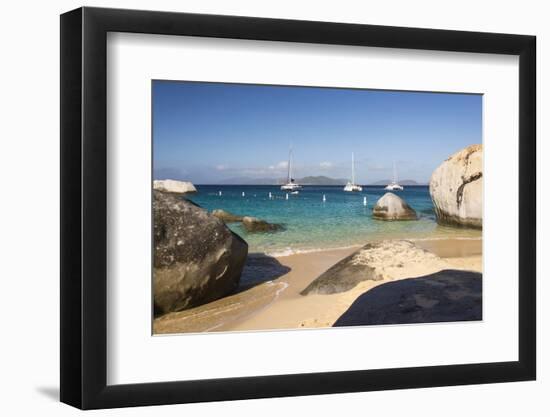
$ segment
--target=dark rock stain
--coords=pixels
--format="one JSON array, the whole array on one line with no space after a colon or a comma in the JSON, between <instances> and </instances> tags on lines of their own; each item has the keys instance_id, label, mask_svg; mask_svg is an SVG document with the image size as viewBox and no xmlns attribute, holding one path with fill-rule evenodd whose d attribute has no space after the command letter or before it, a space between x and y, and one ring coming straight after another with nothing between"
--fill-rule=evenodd
<instances>
[{"instance_id":1,"label":"dark rock stain","mask_svg":"<svg viewBox=\"0 0 550 417\"><path fill-rule=\"evenodd\" d=\"M462 183L458 188L456 194L456 198L457 208L460 208L460 206L462 202L464 190L464 187L468 184L481 178L483 173L479 172L467 177L466 179L463 175L462 178Z\"/></svg>"}]
</instances>

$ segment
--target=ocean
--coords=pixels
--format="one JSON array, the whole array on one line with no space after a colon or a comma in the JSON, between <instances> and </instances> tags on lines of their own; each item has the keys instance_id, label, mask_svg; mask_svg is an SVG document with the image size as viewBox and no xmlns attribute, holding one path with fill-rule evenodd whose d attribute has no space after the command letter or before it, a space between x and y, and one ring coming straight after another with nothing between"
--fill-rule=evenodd
<instances>
[{"instance_id":1,"label":"ocean","mask_svg":"<svg viewBox=\"0 0 550 417\"><path fill-rule=\"evenodd\" d=\"M297 195L288 195L277 186L237 185L196 185L197 193L186 197L208 211L220 209L239 215L257 217L270 223L277 223L283 225L283 230L271 233L247 233L239 223L229 224L229 227L249 244L249 253L264 253L275 256L333 248L337 248L363 244L369 241L394 238L413 239L464 238L481 238L481 231L441 226L437 224L428 186L405 186L403 191L394 192L416 210L419 219L415 221L381 221L372 219L372 209L377 200L386 193L383 186L363 186L363 192L357 193L343 192L343 186L304 186ZM367 207L362 201L367 196ZM271 191L272 199L268 198Z\"/></svg>"}]
</instances>

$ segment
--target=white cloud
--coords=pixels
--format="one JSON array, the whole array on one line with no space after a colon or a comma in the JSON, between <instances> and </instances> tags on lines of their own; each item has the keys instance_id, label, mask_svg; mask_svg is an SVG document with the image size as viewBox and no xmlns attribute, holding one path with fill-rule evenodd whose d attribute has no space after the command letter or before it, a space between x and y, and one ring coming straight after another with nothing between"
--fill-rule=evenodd
<instances>
[{"instance_id":1,"label":"white cloud","mask_svg":"<svg viewBox=\"0 0 550 417\"><path fill-rule=\"evenodd\" d=\"M283 170L287 168L288 166L288 162L286 161L281 161L274 165L269 165L268 168L271 171Z\"/></svg>"},{"instance_id":2,"label":"white cloud","mask_svg":"<svg viewBox=\"0 0 550 417\"><path fill-rule=\"evenodd\" d=\"M319 164L322 169L328 169L333 167L333 163L329 161L322 161L324 162L320 162L320 164Z\"/></svg>"},{"instance_id":3,"label":"white cloud","mask_svg":"<svg viewBox=\"0 0 550 417\"><path fill-rule=\"evenodd\" d=\"M218 165L214 168L216 168L216 170L221 171L223 171L227 169L228 168L224 165L220 165L222 164Z\"/></svg>"}]
</instances>

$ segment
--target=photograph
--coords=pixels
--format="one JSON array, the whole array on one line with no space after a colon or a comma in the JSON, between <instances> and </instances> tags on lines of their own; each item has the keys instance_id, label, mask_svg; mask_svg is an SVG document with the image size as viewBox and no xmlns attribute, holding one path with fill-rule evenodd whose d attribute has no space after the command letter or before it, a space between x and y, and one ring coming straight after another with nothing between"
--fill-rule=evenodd
<instances>
[{"instance_id":1,"label":"photograph","mask_svg":"<svg viewBox=\"0 0 550 417\"><path fill-rule=\"evenodd\" d=\"M482 321L482 249L483 199L482 94L430 92L152 80L153 198L152 291L153 334L285 330L374 325Z\"/></svg>"},{"instance_id":2,"label":"photograph","mask_svg":"<svg viewBox=\"0 0 550 417\"><path fill-rule=\"evenodd\" d=\"M481 21L460 8L447 23L411 9L404 26L391 6L386 17L360 9L344 17L341 4L331 14L314 14L317 8L299 11L295 1L291 14L258 14L253 9L196 11L77 7L60 16L59 55L59 106L45 106L60 127L60 144L53 159L40 152L7 152L19 165L29 155L51 164L59 159L60 194L54 204L59 221L60 257L46 257L59 267L59 291L48 298L60 306L51 310L52 326L31 327L54 337L57 360L40 360L40 365L58 365L59 401L82 410L157 406L174 410L206 402L237 403L254 405L253 415L265 413L265 401L283 403L293 396L289 409L326 410L329 416L349 408L350 396L366 398L368 410L387 412L387 394L408 399L394 402L401 413L424 408L431 387L443 395L432 408L440 413L460 390L475 396L453 408L459 415L471 414L471 404L493 413L495 403L504 411L517 404L536 413L542 390L537 374L537 243L542 232L537 227L537 190L545 181L537 181L537 71L538 33L545 27L542 18L522 29L507 22L499 30L489 12L477 11ZM28 237L51 237L35 228L13 247L31 260L43 252L28 252ZM27 122L17 127L45 126L26 112ZM318 403L324 396L340 403L330 409ZM28 194L35 181L15 181ZM519 393L528 401L501 402ZM14 321L38 341L44 337ZM508 15L516 20L519 8Z\"/></svg>"}]
</instances>

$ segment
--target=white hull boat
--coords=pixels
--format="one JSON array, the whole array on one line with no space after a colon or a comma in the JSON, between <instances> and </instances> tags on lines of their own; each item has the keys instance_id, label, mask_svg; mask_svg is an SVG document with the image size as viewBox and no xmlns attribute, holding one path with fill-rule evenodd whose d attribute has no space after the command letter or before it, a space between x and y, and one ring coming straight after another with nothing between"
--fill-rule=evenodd
<instances>
[{"instance_id":1,"label":"white hull boat","mask_svg":"<svg viewBox=\"0 0 550 417\"><path fill-rule=\"evenodd\" d=\"M404 189L403 186L399 185L398 183L396 166L394 160L393 167L393 181L385 187L385 190L392 191L401 191Z\"/></svg>"},{"instance_id":2,"label":"white hull boat","mask_svg":"<svg viewBox=\"0 0 550 417\"><path fill-rule=\"evenodd\" d=\"M361 192L363 188L359 185L355 184L355 168L354 159L354 155L352 152L352 176L351 181L348 181L343 190L346 192Z\"/></svg>"},{"instance_id":3,"label":"white hull boat","mask_svg":"<svg viewBox=\"0 0 550 417\"><path fill-rule=\"evenodd\" d=\"M348 182L345 186L343 190L347 192L360 192L362 191L362 187L358 185Z\"/></svg>"},{"instance_id":4,"label":"white hull boat","mask_svg":"<svg viewBox=\"0 0 550 417\"><path fill-rule=\"evenodd\" d=\"M396 183L391 182L393 183L388 184L385 188L385 190L394 191L402 191L404 187Z\"/></svg>"},{"instance_id":5,"label":"white hull boat","mask_svg":"<svg viewBox=\"0 0 550 417\"><path fill-rule=\"evenodd\" d=\"M302 187L302 186L298 184L293 182L288 182L290 183L285 184L280 187L282 191L283 190L288 191L293 191L293 192L301 189Z\"/></svg>"},{"instance_id":6,"label":"white hull boat","mask_svg":"<svg viewBox=\"0 0 550 417\"><path fill-rule=\"evenodd\" d=\"M287 191L291 191L293 195L298 193L298 192L302 187L302 186L295 182L294 178L292 176L292 147L289 151L288 171L287 176L287 183L281 186L281 190Z\"/></svg>"}]
</instances>

